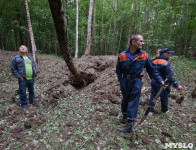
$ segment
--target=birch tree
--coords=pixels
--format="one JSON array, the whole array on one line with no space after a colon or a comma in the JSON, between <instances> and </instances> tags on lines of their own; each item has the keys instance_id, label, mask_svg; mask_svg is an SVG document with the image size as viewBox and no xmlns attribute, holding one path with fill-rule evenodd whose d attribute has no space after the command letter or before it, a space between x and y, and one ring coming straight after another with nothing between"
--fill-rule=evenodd
<instances>
[{"instance_id":1,"label":"birch tree","mask_svg":"<svg viewBox=\"0 0 196 150\"><path fill-rule=\"evenodd\" d=\"M94 0L94 10L93 23L93 56L95 56L96 50L96 36L95 38L96 34L96 28L95 30L96 21L96 0Z\"/></svg>"},{"instance_id":2,"label":"birch tree","mask_svg":"<svg viewBox=\"0 0 196 150\"><path fill-rule=\"evenodd\" d=\"M133 10L134 4L134 0L132 0L131 11L130 15L130 19L129 30L128 35L127 48L129 45L131 36L132 26L132 20Z\"/></svg>"},{"instance_id":3,"label":"birch tree","mask_svg":"<svg viewBox=\"0 0 196 150\"><path fill-rule=\"evenodd\" d=\"M145 30L145 27L147 19L147 13L148 9L147 0L146 0L145 9L145 11L143 21L142 30L141 34L143 35Z\"/></svg>"},{"instance_id":4,"label":"birch tree","mask_svg":"<svg viewBox=\"0 0 196 150\"><path fill-rule=\"evenodd\" d=\"M37 63L36 58L36 51L37 51L35 43L34 36L31 23L29 10L28 5L28 4L27 0L25 0L25 5L27 16L28 27L29 31L31 44L32 48L33 60L34 58L35 63Z\"/></svg>"},{"instance_id":5,"label":"birch tree","mask_svg":"<svg viewBox=\"0 0 196 150\"><path fill-rule=\"evenodd\" d=\"M115 14L114 25L113 38L112 51L112 55L114 55L115 44L116 34L116 28L117 16L118 2L118 0L116 0L115 3Z\"/></svg>"},{"instance_id":6,"label":"birch tree","mask_svg":"<svg viewBox=\"0 0 196 150\"><path fill-rule=\"evenodd\" d=\"M100 51L102 55L104 51L103 51L104 37L104 29L103 25L104 19L104 0L103 0L102 5L102 11L101 24L101 33L100 46Z\"/></svg>"},{"instance_id":7,"label":"birch tree","mask_svg":"<svg viewBox=\"0 0 196 150\"><path fill-rule=\"evenodd\" d=\"M139 0L137 4L138 8L137 9L137 15L135 21L136 19L135 28L134 34L138 34L136 33L139 32L138 22L140 15L140 7L141 3L139 2L142 0Z\"/></svg>"},{"instance_id":8,"label":"birch tree","mask_svg":"<svg viewBox=\"0 0 196 150\"><path fill-rule=\"evenodd\" d=\"M92 15L93 1L94 0L90 0L89 11L88 22L87 37L87 43L86 48L85 55L90 55L90 51L91 37L91 27Z\"/></svg>"},{"instance_id":9,"label":"birch tree","mask_svg":"<svg viewBox=\"0 0 196 150\"><path fill-rule=\"evenodd\" d=\"M125 16L123 16L121 20L121 24L120 35L117 49L117 54L119 54L120 46L122 37L122 33L124 25L124 21L125 21L123 17Z\"/></svg>"},{"instance_id":10,"label":"birch tree","mask_svg":"<svg viewBox=\"0 0 196 150\"><path fill-rule=\"evenodd\" d=\"M76 0L76 47L75 54L75 58L78 58L78 18L79 14L78 5L78 0Z\"/></svg>"}]
</instances>

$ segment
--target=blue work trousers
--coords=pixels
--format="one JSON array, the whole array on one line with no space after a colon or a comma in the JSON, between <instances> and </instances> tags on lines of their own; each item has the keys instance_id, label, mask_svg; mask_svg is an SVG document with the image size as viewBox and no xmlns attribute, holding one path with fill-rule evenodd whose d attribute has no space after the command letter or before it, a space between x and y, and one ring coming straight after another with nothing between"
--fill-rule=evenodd
<instances>
[{"instance_id":1,"label":"blue work trousers","mask_svg":"<svg viewBox=\"0 0 196 150\"><path fill-rule=\"evenodd\" d=\"M161 106L161 110L163 113L167 111L168 111L169 95L171 87L170 83L167 88L163 90L161 94L160 93ZM161 87L160 83L157 82L153 79L152 78L151 85L151 89L150 104L151 104L156 95ZM156 110L154 110L155 108L154 107L149 111L153 112Z\"/></svg>"},{"instance_id":2,"label":"blue work trousers","mask_svg":"<svg viewBox=\"0 0 196 150\"><path fill-rule=\"evenodd\" d=\"M23 81L18 81L19 85L19 94L21 105L21 107L26 108L27 106L27 99L26 92L26 88L28 88L29 96L29 102L30 104L34 104L34 79L28 80L24 79Z\"/></svg>"},{"instance_id":3,"label":"blue work trousers","mask_svg":"<svg viewBox=\"0 0 196 150\"><path fill-rule=\"evenodd\" d=\"M123 97L121 104L121 108L122 112L123 115L127 116L127 119L132 121L133 122L135 121L137 116L139 105L141 93L142 79L140 78L129 79L123 78L120 83L122 93Z\"/></svg>"}]
</instances>

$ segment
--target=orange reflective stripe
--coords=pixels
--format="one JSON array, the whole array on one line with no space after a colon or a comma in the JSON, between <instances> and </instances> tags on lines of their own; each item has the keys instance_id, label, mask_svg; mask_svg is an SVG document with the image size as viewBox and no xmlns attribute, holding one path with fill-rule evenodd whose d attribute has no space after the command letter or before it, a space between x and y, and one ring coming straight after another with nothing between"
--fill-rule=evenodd
<instances>
[{"instance_id":1,"label":"orange reflective stripe","mask_svg":"<svg viewBox=\"0 0 196 150\"><path fill-rule=\"evenodd\" d=\"M137 56L133 59L135 60L140 59L144 59L144 60L148 59L148 54L144 52L141 52L143 53L139 56Z\"/></svg>"},{"instance_id":2,"label":"orange reflective stripe","mask_svg":"<svg viewBox=\"0 0 196 150\"><path fill-rule=\"evenodd\" d=\"M153 63L158 64L168 65L168 62L165 60L161 59L157 59L153 61Z\"/></svg>"},{"instance_id":3,"label":"orange reflective stripe","mask_svg":"<svg viewBox=\"0 0 196 150\"><path fill-rule=\"evenodd\" d=\"M120 60L128 60L129 59L125 53L122 53L119 57Z\"/></svg>"}]
</instances>

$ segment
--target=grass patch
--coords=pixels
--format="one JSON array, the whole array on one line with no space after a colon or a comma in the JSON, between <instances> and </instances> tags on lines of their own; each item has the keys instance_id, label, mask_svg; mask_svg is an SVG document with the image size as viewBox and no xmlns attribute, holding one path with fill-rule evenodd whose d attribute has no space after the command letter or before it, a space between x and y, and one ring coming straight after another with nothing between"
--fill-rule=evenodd
<instances>
[{"instance_id":1,"label":"grass patch","mask_svg":"<svg viewBox=\"0 0 196 150\"><path fill-rule=\"evenodd\" d=\"M173 68L174 68L174 72L177 80L183 80L181 81L188 80L190 83L191 79L192 81L195 80L196 80L196 60L192 59L188 59L184 57L173 57L171 60Z\"/></svg>"}]
</instances>

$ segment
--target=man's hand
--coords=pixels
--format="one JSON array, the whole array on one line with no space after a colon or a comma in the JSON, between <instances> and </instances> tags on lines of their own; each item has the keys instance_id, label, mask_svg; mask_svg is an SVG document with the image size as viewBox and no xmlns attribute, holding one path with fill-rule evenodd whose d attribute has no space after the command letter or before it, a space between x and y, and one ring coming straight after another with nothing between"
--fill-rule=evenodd
<instances>
[{"instance_id":1,"label":"man's hand","mask_svg":"<svg viewBox=\"0 0 196 150\"><path fill-rule=\"evenodd\" d=\"M183 88L180 84L177 88L177 90L183 90Z\"/></svg>"},{"instance_id":2,"label":"man's hand","mask_svg":"<svg viewBox=\"0 0 196 150\"><path fill-rule=\"evenodd\" d=\"M161 87L162 85L164 89L167 88L168 84L166 86L164 82L165 81L161 81L160 85L161 83Z\"/></svg>"},{"instance_id":3,"label":"man's hand","mask_svg":"<svg viewBox=\"0 0 196 150\"><path fill-rule=\"evenodd\" d=\"M22 77L18 79L20 80L18 81L23 81L25 79Z\"/></svg>"}]
</instances>

